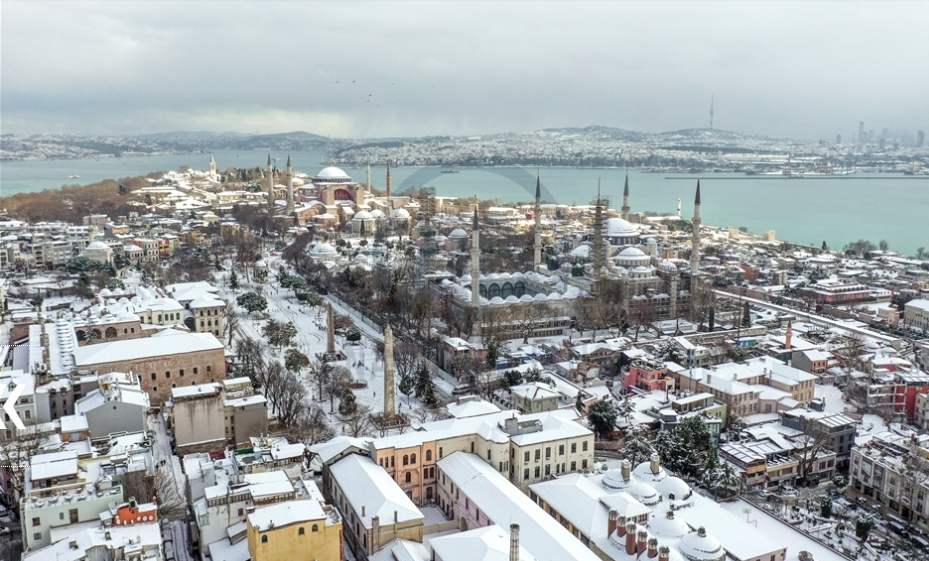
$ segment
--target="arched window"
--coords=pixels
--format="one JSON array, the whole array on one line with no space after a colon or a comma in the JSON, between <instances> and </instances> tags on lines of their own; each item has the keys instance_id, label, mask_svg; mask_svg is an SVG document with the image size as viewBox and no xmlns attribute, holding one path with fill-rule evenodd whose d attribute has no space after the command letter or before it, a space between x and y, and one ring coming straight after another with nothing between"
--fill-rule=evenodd
<instances>
[{"instance_id":1,"label":"arched window","mask_svg":"<svg viewBox=\"0 0 929 561\"><path fill-rule=\"evenodd\" d=\"M101 333L99 329L92 329L91 331L94 337L94 338L99 340L101 337Z\"/></svg>"},{"instance_id":2,"label":"arched window","mask_svg":"<svg viewBox=\"0 0 929 561\"><path fill-rule=\"evenodd\" d=\"M402 459L402 465L407 466L405 465L409 465L409 457L408 455L404 455Z\"/></svg>"},{"instance_id":3,"label":"arched window","mask_svg":"<svg viewBox=\"0 0 929 561\"><path fill-rule=\"evenodd\" d=\"M313 524L312 529L313 532L318 532L318 528L319 529L317 524Z\"/></svg>"},{"instance_id":4,"label":"arched window","mask_svg":"<svg viewBox=\"0 0 929 561\"><path fill-rule=\"evenodd\" d=\"M414 465L416 464L416 455L414 452L412 455L411 453L410 460L411 464Z\"/></svg>"},{"instance_id":5,"label":"arched window","mask_svg":"<svg viewBox=\"0 0 929 561\"><path fill-rule=\"evenodd\" d=\"M514 295L518 297L523 296L526 292L525 288L525 284L521 281L517 281L514 286Z\"/></svg>"},{"instance_id":6,"label":"arched window","mask_svg":"<svg viewBox=\"0 0 929 561\"><path fill-rule=\"evenodd\" d=\"M261 538L261 543L268 543L268 536L266 535L262 535Z\"/></svg>"},{"instance_id":7,"label":"arched window","mask_svg":"<svg viewBox=\"0 0 929 561\"><path fill-rule=\"evenodd\" d=\"M412 477L411 472L407 472L405 475L405 483L411 483L412 481Z\"/></svg>"},{"instance_id":8,"label":"arched window","mask_svg":"<svg viewBox=\"0 0 929 561\"><path fill-rule=\"evenodd\" d=\"M479 293L481 297L487 298L487 290L485 286L480 284L479 289Z\"/></svg>"},{"instance_id":9,"label":"arched window","mask_svg":"<svg viewBox=\"0 0 929 561\"><path fill-rule=\"evenodd\" d=\"M86 339L86 335L85 331L81 330L77 330L76 332L77 340L79 341L83 341Z\"/></svg>"},{"instance_id":10,"label":"arched window","mask_svg":"<svg viewBox=\"0 0 929 561\"><path fill-rule=\"evenodd\" d=\"M114 338L118 336L118 333L115 327L108 327L105 331L105 337L109 339L110 338Z\"/></svg>"},{"instance_id":11,"label":"arched window","mask_svg":"<svg viewBox=\"0 0 929 561\"><path fill-rule=\"evenodd\" d=\"M502 285L501 297L506 298L513 295L513 285L509 282L507 282Z\"/></svg>"},{"instance_id":12,"label":"arched window","mask_svg":"<svg viewBox=\"0 0 929 561\"><path fill-rule=\"evenodd\" d=\"M427 463L428 462L432 461L432 452L431 450L427 450L425 454L426 458Z\"/></svg>"},{"instance_id":13,"label":"arched window","mask_svg":"<svg viewBox=\"0 0 929 561\"><path fill-rule=\"evenodd\" d=\"M499 297L501 295L500 286L494 283L489 286L487 299L491 299L495 297Z\"/></svg>"},{"instance_id":14,"label":"arched window","mask_svg":"<svg viewBox=\"0 0 929 561\"><path fill-rule=\"evenodd\" d=\"M305 529L304 527L300 527L298 531L298 535L305 535Z\"/></svg>"}]
</instances>

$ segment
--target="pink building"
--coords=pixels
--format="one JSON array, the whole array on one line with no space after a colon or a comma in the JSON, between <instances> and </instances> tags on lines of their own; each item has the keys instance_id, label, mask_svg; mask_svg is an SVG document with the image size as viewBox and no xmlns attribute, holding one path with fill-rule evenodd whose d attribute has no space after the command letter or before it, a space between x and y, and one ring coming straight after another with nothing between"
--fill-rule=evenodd
<instances>
[{"instance_id":1,"label":"pink building","mask_svg":"<svg viewBox=\"0 0 929 561\"><path fill-rule=\"evenodd\" d=\"M624 375L623 382L627 393L630 387L636 387L648 391L657 389L666 390L666 378L668 370L663 363L640 359L636 359L630 366L629 372Z\"/></svg>"}]
</instances>

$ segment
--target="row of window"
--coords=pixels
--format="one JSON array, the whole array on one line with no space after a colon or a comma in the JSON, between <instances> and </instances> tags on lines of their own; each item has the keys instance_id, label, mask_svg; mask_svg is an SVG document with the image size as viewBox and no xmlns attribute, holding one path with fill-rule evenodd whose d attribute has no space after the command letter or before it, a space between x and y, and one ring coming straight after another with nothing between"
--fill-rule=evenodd
<instances>
[{"instance_id":1,"label":"row of window","mask_svg":"<svg viewBox=\"0 0 929 561\"><path fill-rule=\"evenodd\" d=\"M547 460L551 458L552 454L552 447L545 447L545 459ZM535 461L541 461L541 449L536 449L534 455ZM570 449L570 453L574 454L577 453L577 443L572 443ZM565 453L565 445L559 445L558 455L563 456ZM589 444L586 440L582 442L582 451L586 452L589 448ZM524 462L530 462L530 451L524 451Z\"/></svg>"},{"instance_id":2,"label":"row of window","mask_svg":"<svg viewBox=\"0 0 929 561\"><path fill-rule=\"evenodd\" d=\"M178 373L180 377L184 377L185 373L185 369L179 369ZM171 372L166 370L164 378L169 379L171 376ZM211 365L206 365L206 373L212 373ZM157 380L157 374L153 372L151 375L151 380ZM196 375L198 374L198 367L193 367L193 374Z\"/></svg>"},{"instance_id":3,"label":"row of window","mask_svg":"<svg viewBox=\"0 0 929 561\"><path fill-rule=\"evenodd\" d=\"M269 535L265 534L261 536L261 543L269 543ZM305 535L305 528L301 526L298 530L298 535ZM318 532L319 530L318 524L313 524L311 530L313 532Z\"/></svg>"},{"instance_id":4,"label":"row of window","mask_svg":"<svg viewBox=\"0 0 929 561\"><path fill-rule=\"evenodd\" d=\"M555 476L564 473L568 473L565 469L565 463L557 464L555 464L556 470ZM535 466L533 473L533 479L540 479L542 476L542 466ZM551 464L546 464L544 467L544 474L546 477L551 475ZM523 480L530 480L530 468L525 468L523 472ZM570 464L570 472L573 472L577 471L577 462L573 460ZM581 470L588 468L588 459L583 459L581 463Z\"/></svg>"}]
</instances>

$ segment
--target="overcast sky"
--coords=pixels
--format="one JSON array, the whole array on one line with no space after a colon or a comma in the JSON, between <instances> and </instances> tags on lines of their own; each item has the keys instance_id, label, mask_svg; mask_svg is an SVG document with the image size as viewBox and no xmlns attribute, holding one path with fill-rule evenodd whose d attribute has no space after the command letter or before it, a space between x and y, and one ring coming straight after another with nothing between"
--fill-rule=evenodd
<instances>
[{"instance_id":1,"label":"overcast sky","mask_svg":"<svg viewBox=\"0 0 929 561\"><path fill-rule=\"evenodd\" d=\"M242 2L211 1L55 2L4 0L0 5L0 126L3 132L62 132L78 134L134 134L183 130L202 130L270 133L301 130L338 137L368 137L490 133L597 124L653 132L708 126L710 97L715 96L715 128L751 133L811 139L851 138L862 119L868 129L929 129L929 2L648 2L409 2Z\"/></svg>"}]
</instances>

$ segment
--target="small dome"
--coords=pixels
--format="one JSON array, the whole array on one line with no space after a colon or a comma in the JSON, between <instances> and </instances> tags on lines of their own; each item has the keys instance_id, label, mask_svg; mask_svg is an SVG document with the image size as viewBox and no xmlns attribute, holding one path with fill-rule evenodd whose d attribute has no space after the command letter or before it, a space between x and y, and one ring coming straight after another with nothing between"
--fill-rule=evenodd
<instances>
[{"instance_id":1,"label":"small dome","mask_svg":"<svg viewBox=\"0 0 929 561\"><path fill-rule=\"evenodd\" d=\"M654 484L663 480L669 476L661 465L657 463L657 472L652 471L652 461L646 461L640 463L633 471L633 473L637 479L649 484Z\"/></svg>"},{"instance_id":2,"label":"small dome","mask_svg":"<svg viewBox=\"0 0 929 561\"><path fill-rule=\"evenodd\" d=\"M546 294L541 292L536 294L533 298L533 300L538 301L546 301L548 298Z\"/></svg>"},{"instance_id":3,"label":"small dome","mask_svg":"<svg viewBox=\"0 0 929 561\"><path fill-rule=\"evenodd\" d=\"M96 250L109 249L109 246L103 242L97 241L89 244L85 249L92 250Z\"/></svg>"},{"instance_id":4,"label":"small dome","mask_svg":"<svg viewBox=\"0 0 929 561\"><path fill-rule=\"evenodd\" d=\"M680 501L688 498L691 494L691 490L688 484L678 477L671 476L666 478L659 482L654 484L655 489L667 500L671 500L673 494L673 500Z\"/></svg>"},{"instance_id":5,"label":"small dome","mask_svg":"<svg viewBox=\"0 0 929 561\"><path fill-rule=\"evenodd\" d=\"M331 166L325 168L318 173L314 178L315 181L327 183L346 183L351 181L351 178L342 169Z\"/></svg>"},{"instance_id":6,"label":"small dome","mask_svg":"<svg viewBox=\"0 0 929 561\"><path fill-rule=\"evenodd\" d=\"M374 209L376 210L371 211L371 215L376 219L381 219L386 217L385 213L379 209Z\"/></svg>"},{"instance_id":7,"label":"small dome","mask_svg":"<svg viewBox=\"0 0 929 561\"><path fill-rule=\"evenodd\" d=\"M625 491L630 495L646 506L653 506L662 501L662 496L650 485L641 482L637 482Z\"/></svg>"},{"instance_id":8,"label":"small dome","mask_svg":"<svg viewBox=\"0 0 929 561\"><path fill-rule=\"evenodd\" d=\"M622 471L621 469L612 469L605 474L602 483L603 485L608 488L620 491L625 491L631 488L636 483L634 479L632 478L627 479L623 478Z\"/></svg>"},{"instance_id":9,"label":"small dome","mask_svg":"<svg viewBox=\"0 0 929 561\"><path fill-rule=\"evenodd\" d=\"M519 300L520 299L513 295L509 295L511 296L507 296L505 299L506 302L518 302Z\"/></svg>"},{"instance_id":10,"label":"small dome","mask_svg":"<svg viewBox=\"0 0 929 561\"><path fill-rule=\"evenodd\" d=\"M400 208L393 211L390 218L397 219L410 219L410 213L406 209Z\"/></svg>"},{"instance_id":11,"label":"small dome","mask_svg":"<svg viewBox=\"0 0 929 561\"><path fill-rule=\"evenodd\" d=\"M617 256L626 257L646 257L645 253L639 249L635 247L628 247L620 252Z\"/></svg>"},{"instance_id":12,"label":"small dome","mask_svg":"<svg viewBox=\"0 0 929 561\"><path fill-rule=\"evenodd\" d=\"M449 234L448 238L465 238L467 237L467 233L462 229L458 228L459 229L455 229Z\"/></svg>"},{"instance_id":13,"label":"small dome","mask_svg":"<svg viewBox=\"0 0 929 561\"><path fill-rule=\"evenodd\" d=\"M533 301L533 297L527 294L523 294L519 299L520 301L529 302Z\"/></svg>"},{"instance_id":14,"label":"small dome","mask_svg":"<svg viewBox=\"0 0 929 561\"><path fill-rule=\"evenodd\" d=\"M648 530L655 536L660 539L669 540L679 540L691 532L690 528L682 518L678 518L674 516L674 511L669 510L665 516L656 515L648 522Z\"/></svg>"},{"instance_id":15,"label":"small dome","mask_svg":"<svg viewBox=\"0 0 929 561\"><path fill-rule=\"evenodd\" d=\"M371 212L363 210L358 212L354 215L353 220L365 220L374 218Z\"/></svg>"},{"instance_id":16,"label":"small dome","mask_svg":"<svg viewBox=\"0 0 929 561\"><path fill-rule=\"evenodd\" d=\"M324 242L318 244L311 249L311 254L321 255L328 254L333 254L337 252L334 247L328 243Z\"/></svg>"},{"instance_id":17,"label":"small dome","mask_svg":"<svg viewBox=\"0 0 929 561\"><path fill-rule=\"evenodd\" d=\"M502 303L505 301L501 298L502 297L496 296L492 298L491 297L490 302L495 304Z\"/></svg>"},{"instance_id":18,"label":"small dome","mask_svg":"<svg viewBox=\"0 0 929 561\"><path fill-rule=\"evenodd\" d=\"M677 547L683 556L690 561L715 561L724 559L725 553L719 541L707 534L705 528L701 526L697 532L692 532L683 537L678 543Z\"/></svg>"}]
</instances>

